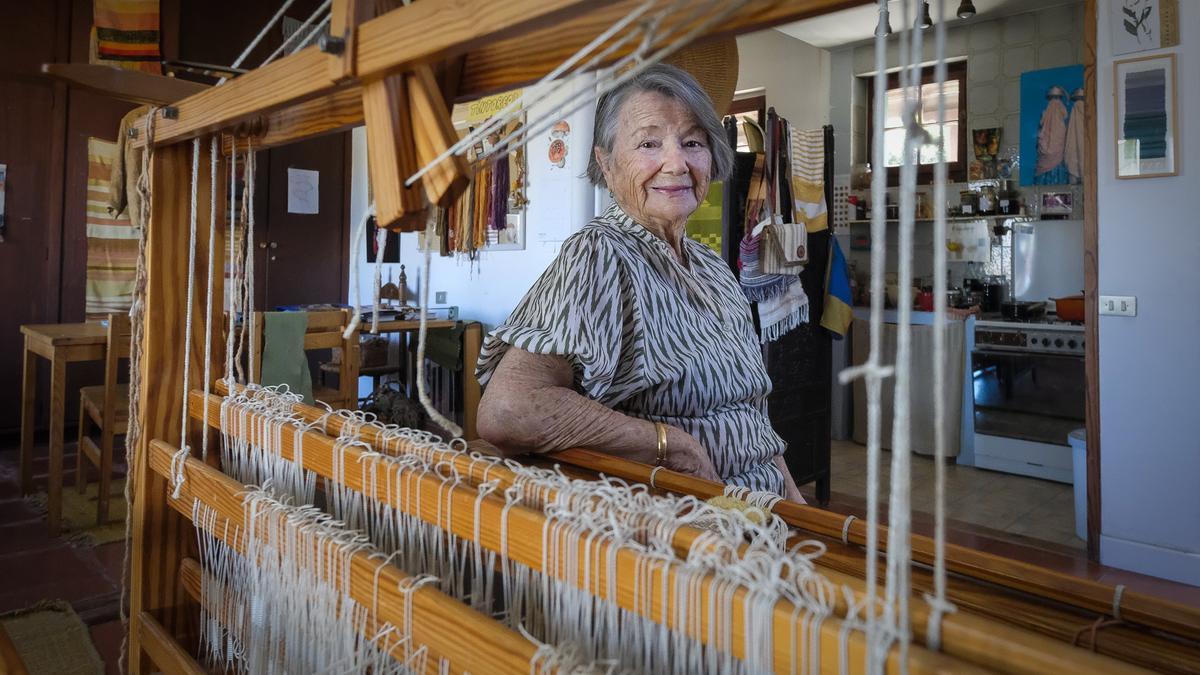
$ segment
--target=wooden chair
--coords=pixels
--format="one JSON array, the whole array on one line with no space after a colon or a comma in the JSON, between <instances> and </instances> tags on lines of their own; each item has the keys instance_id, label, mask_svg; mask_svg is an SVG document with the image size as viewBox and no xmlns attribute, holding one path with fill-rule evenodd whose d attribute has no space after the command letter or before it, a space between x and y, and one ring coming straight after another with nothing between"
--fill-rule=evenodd
<instances>
[{"instance_id":1,"label":"wooden chair","mask_svg":"<svg viewBox=\"0 0 1200 675\"><path fill-rule=\"evenodd\" d=\"M116 436L127 433L129 413L129 384L118 382L120 360L130 358L131 342L131 329L129 317L124 314L109 314L105 358L104 384L85 387L80 390L80 409L76 480L76 487L80 494L85 493L87 482L87 462L97 467L99 472L99 485L97 493L97 522L102 524L107 521L111 488L114 440ZM93 423L101 433L99 447L89 434Z\"/></svg>"},{"instance_id":2,"label":"wooden chair","mask_svg":"<svg viewBox=\"0 0 1200 675\"><path fill-rule=\"evenodd\" d=\"M303 349L307 351L326 349L340 350L341 354L337 370L338 383L336 388L325 387L321 381L314 381L313 397L336 408L356 409L358 400L359 354L359 336L357 331L349 338L344 338L343 333L351 318L350 309L307 312L308 322ZM250 343L255 351L255 366L254 381L261 381L261 376L264 321L262 312L256 312L254 318L253 335Z\"/></svg>"}]
</instances>

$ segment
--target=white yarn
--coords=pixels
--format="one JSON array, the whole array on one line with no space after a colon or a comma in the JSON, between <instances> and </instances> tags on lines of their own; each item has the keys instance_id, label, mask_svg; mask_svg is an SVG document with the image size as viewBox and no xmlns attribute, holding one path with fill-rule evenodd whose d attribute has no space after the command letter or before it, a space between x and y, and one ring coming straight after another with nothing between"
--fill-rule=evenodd
<instances>
[{"instance_id":1,"label":"white yarn","mask_svg":"<svg viewBox=\"0 0 1200 675\"><path fill-rule=\"evenodd\" d=\"M256 159L252 139L247 138L247 151L244 174L246 183L245 194L247 233L245 247L246 262L244 272L246 288L244 297L245 309L242 325L249 328L243 334L243 340L255 339L257 324L255 314L255 275L254 268L255 256L254 252L255 216ZM257 380L256 355L260 345L251 345L247 355L248 369L246 381L251 382Z\"/></svg>"},{"instance_id":2,"label":"white yarn","mask_svg":"<svg viewBox=\"0 0 1200 675\"><path fill-rule=\"evenodd\" d=\"M1124 584L1117 584L1115 587L1112 602L1112 616L1118 621L1122 620L1120 608L1123 594L1126 588Z\"/></svg>"},{"instance_id":3,"label":"white yarn","mask_svg":"<svg viewBox=\"0 0 1200 675\"><path fill-rule=\"evenodd\" d=\"M332 0L324 0L295 31L260 64L260 68L268 64L290 47L295 39L299 36L304 34L306 30L316 18L326 12L330 7Z\"/></svg>"},{"instance_id":4,"label":"white yarn","mask_svg":"<svg viewBox=\"0 0 1200 675\"><path fill-rule=\"evenodd\" d=\"M372 202L364 212L361 218L355 226L351 244L351 266L350 279L358 280L359 259L362 255L363 245L365 241L366 223L375 213L375 206ZM349 340L357 330L361 322L361 303L359 283L355 282L352 286L351 291L353 299L353 310L351 320L343 332L343 338Z\"/></svg>"},{"instance_id":5,"label":"white yarn","mask_svg":"<svg viewBox=\"0 0 1200 675\"><path fill-rule=\"evenodd\" d=\"M196 246L198 177L199 169L200 139L195 137L192 144L192 157L191 170L189 249L186 293L185 330L183 345L182 402L180 426L180 447L172 457L173 497L178 499L185 478L183 472L184 460L190 451L188 444L188 420L191 340L192 334L192 310L194 290Z\"/></svg>"},{"instance_id":6,"label":"white yarn","mask_svg":"<svg viewBox=\"0 0 1200 675\"><path fill-rule=\"evenodd\" d=\"M434 406L427 392L425 373L425 353L427 334L427 319L429 303L429 295L432 242L431 235L433 224L432 217L427 224L426 231L426 246L424 252L424 268L422 272L421 296L417 358L417 382L418 398L420 402L432 421L442 427L454 438L461 437L463 432L461 427L445 417Z\"/></svg>"},{"instance_id":7,"label":"white yarn","mask_svg":"<svg viewBox=\"0 0 1200 675\"><path fill-rule=\"evenodd\" d=\"M935 480L934 593L924 595L931 608L928 621L926 645L931 649L940 650L940 623L944 614L955 611L956 607L946 599L945 530L945 466L946 440L945 435L946 387L946 274L947 260L946 249L941 243L946 239L946 215L943 208L935 208L933 238L934 244L934 408ZM935 77L938 89L937 120L944 120L946 111L945 84L947 69L945 61L946 27L946 11L944 2L939 2L935 27L936 57ZM934 170L934 205L944 204L947 169L945 161L945 140L943 134L938 134L938 158Z\"/></svg>"},{"instance_id":8,"label":"white yarn","mask_svg":"<svg viewBox=\"0 0 1200 675\"><path fill-rule=\"evenodd\" d=\"M232 272L232 282L224 284L229 293L226 305L229 316L229 324L226 336L226 355L225 384L231 388L234 383L234 337L236 333L236 321L240 303L237 298L240 288L239 265L236 258L236 165L237 161L236 138L234 138L233 150L230 154L229 185L229 198L230 206L228 228L229 254L227 264Z\"/></svg>"},{"instance_id":9,"label":"white yarn","mask_svg":"<svg viewBox=\"0 0 1200 675\"><path fill-rule=\"evenodd\" d=\"M209 409L207 401L211 386L212 323L215 279L215 264L217 208L217 166L219 154L219 139L217 135L213 135L210 142L210 214L209 235L207 252L208 258L208 271L206 277L206 313L204 325L204 364L203 387L205 402L203 413L202 457L207 460L209 431Z\"/></svg>"},{"instance_id":10,"label":"white yarn","mask_svg":"<svg viewBox=\"0 0 1200 675\"><path fill-rule=\"evenodd\" d=\"M373 308L371 327L371 335L378 335L382 278L382 268L385 248L387 241L388 229L381 227L377 227L375 240L376 252L374 273Z\"/></svg>"},{"instance_id":11,"label":"white yarn","mask_svg":"<svg viewBox=\"0 0 1200 675\"><path fill-rule=\"evenodd\" d=\"M284 0L281 6L250 43L244 49L235 60L230 68L238 68L284 14L295 0ZM220 78L217 84L222 84L227 78Z\"/></svg>"}]
</instances>

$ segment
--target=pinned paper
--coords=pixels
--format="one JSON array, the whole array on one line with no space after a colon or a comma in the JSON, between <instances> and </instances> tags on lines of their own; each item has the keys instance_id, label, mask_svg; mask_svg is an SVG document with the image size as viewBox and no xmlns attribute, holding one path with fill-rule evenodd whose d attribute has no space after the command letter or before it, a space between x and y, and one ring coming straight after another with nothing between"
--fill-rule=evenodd
<instances>
[{"instance_id":1,"label":"pinned paper","mask_svg":"<svg viewBox=\"0 0 1200 675\"><path fill-rule=\"evenodd\" d=\"M287 177L288 203L287 212L297 214L317 214L319 210L319 172L315 170L288 168Z\"/></svg>"},{"instance_id":2,"label":"pinned paper","mask_svg":"<svg viewBox=\"0 0 1200 675\"><path fill-rule=\"evenodd\" d=\"M947 222L946 245L948 253L947 261L976 262L989 262L991 257L989 224L987 220L973 220L969 221Z\"/></svg>"}]
</instances>

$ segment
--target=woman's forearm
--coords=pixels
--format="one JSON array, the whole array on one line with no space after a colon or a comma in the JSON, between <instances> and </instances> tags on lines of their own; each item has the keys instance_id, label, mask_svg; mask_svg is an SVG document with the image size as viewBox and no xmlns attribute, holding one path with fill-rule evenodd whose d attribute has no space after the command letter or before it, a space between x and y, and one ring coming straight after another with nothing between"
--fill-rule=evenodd
<instances>
[{"instance_id":1,"label":"woman's forearm","mask_svg":"<svg viewBox=\"0 0 1200 675\"><path fill-rule=\"evenodd\" d=\"M478 425L480 435L503 450L512 453L546 452L575 447L592 448L640 462L654 463L658 435L653 423L624 415L572 390L573 374L567 362L559 357L531 354L515 348L509 351L499 365L480 403Z\"/></svg>"}]
</instances>

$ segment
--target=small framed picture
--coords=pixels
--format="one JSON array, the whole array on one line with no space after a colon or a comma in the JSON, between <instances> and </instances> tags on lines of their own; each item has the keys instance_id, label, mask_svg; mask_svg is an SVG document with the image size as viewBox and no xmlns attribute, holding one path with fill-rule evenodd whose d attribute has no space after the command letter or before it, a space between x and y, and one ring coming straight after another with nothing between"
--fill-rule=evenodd
<instances>
[{"instance_id":1,"label":"small framed picture","mask_svg":"<svg viewBox=\"0 0 1200 675\"><path fill-rule=\"evenodd\" d=\"M1173 176L1178 174L1179 128L1176 82L1176 55L1170 54L1122 60L1114 62L1115 136L1116 177L1121 179Z\"/></svg>"},{"instance_id":2,"label":"small framed picture","mask_svg":"<svg viewBox=\"0 0 1200 675\"><path fill-rule=\"evenodd\" d=\"M1042 194L1041 208L1040 210L1042 215L1063 215L1068 216L1072 214L1073 210L1073 194L1070 192L1046 192Z\"/></svg>"}]
</instances>

